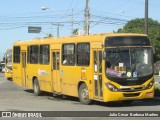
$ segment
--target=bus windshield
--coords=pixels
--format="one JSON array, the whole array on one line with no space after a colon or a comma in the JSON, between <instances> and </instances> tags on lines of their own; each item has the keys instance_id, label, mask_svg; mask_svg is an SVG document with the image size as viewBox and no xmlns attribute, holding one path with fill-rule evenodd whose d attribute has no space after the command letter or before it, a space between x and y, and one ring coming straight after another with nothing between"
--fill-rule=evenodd
<instances>
[{"instance_id":1,"label":"bus windshield","mask_svg":"<svg viewBox=\"0 0 160 120\"><path fill-rule=\"evenodd\" d=\"M132 47L134 48L110 48L106 49L106 73L115 77L126 78L130 78L132 77L136 78L137 77L141 77L153 74L153 70L152 61L153 63L152 54L152 49L150 48L136 48Z\"/></svg>"}]
</instances>

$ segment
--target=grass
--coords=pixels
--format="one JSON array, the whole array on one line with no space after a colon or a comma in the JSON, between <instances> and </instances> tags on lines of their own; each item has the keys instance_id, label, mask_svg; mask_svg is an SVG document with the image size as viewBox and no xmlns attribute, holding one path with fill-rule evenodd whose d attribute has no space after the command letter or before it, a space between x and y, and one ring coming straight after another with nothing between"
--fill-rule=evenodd
<instances>
[{"instance_id":1,"label":"grass","mask_svg":"<svg viewBox=\"0 0 160 120\"><path fill-rule=\"evenodd\" d=\"M154 77L156 77L160 78L160 75L154 75Z\"/></svg>"},{"instance_id":2,"label":"grass","mask_svg":"<svg viewBox=\"0 0 160 120\"><path fill-rule=\"evenodd\" d=\"M155 96L160 96L160 83L156 83L155 86ZM160 75L154 75L154 77L158 78L159 79L160 79Z\"/></svg>"},{"instance_id":3,"label":"grass","mask_svg":"<svg viewBox=\"0 0 160 120\"><path fill-rule=\"evenodd\" d=\"M160 89L155 88L155 96L160 96Z\"/></svg>"},{"instance_id":4,"label":"grass","mask_svg":"<svg viewBox=\"0 0 160 120\"><path fill-rule=\"evenodd\" d=\"M160 84L159 84L155 86L155 96L160 96Z\"/></svg>"}]
</instances>

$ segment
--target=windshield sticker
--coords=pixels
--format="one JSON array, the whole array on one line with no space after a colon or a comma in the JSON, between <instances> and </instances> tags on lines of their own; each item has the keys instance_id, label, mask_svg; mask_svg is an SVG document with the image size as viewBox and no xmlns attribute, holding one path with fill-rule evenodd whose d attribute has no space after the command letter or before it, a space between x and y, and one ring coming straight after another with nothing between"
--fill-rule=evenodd
<instances>
[{"instance_id":1,"label":"windshield sticker","mask_svg":"<svg viewBox=\"0 0 160 120\"><path fill-rule=\"evenodd\" d=\"M124 67L124 64L123 63L119 63L119 67Z\"/></svg>"},{"instance_id":2,"label":"windshield sticker","mask_svg":"<svg viewBox=\"0 0 160 120\"><path fill-rule=\"evenodd\" d=\"M133 77L137 77L137 72L133 72Z\"/></svg>"},{"instance_id":3,"label":"windshield sticker","mask_svg":"<svg viewBox=\"0 0 160 120\"><path fill-rule=\"evenodd\" d=\"M94 75L94 80L98 80L98 76L96 75Z\"/></svg>"},{"instance_id":4,"label":"windshield sticker","mask_svg":"<svg viewBox=\"0 0 160 120\"><path fill-rule=\"evenodd\" d=\"M113 69L109 68L107 68L106 73L120 77L122 77L122 73Z\"/></svg>"},{"instance_id":5,"label":"windshield sticker","mask_svg":"<svg viewBox=\"0 0 160 120\"><path fill-rule=\"evenodd\" d=\"M131 75L131 72L127 72L127 77L131 77L132 73Z\"/></svg>"}]
</instances>

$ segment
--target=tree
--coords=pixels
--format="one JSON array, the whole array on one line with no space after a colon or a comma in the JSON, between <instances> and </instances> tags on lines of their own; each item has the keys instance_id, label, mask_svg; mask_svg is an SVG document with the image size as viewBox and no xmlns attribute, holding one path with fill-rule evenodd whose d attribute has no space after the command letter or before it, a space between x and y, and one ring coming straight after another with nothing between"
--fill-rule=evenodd
<instances>
[{"instance_id":1,"label":"tree","mask_svg":"<svg viewBox=\"0 0 160 120\"><path fill-rule=\"evenodd\" d=\"M160 60L160 23L157 21L154 20L150 18L148 20L148 35L155 49L155 53L154 58L155 62ZM117 33L142 33L140 34L144 33L144 18L136 18L138 19L134 19L130 21L122 28L118 29Z\"/></svg>"},{"instance_id":2,"label":"tree","mask_svg":"<svg viewBox=\"0 0 160 120\"><path fill-rule=\"evenodd\" d=\"M72 32L73 35L78 35L78 30L80 30L76 28L76 30L75 28Z\"/></svg>"},{"instance_id":3,"label":"tree","mask_svg":"<svg viewBox=\"0 0 160 120\"><path fill-rule=\"evenodd\" d=\"M54 35L50 34L46 37L54 37L52 36Z\"/></svg>"}]
</instances>

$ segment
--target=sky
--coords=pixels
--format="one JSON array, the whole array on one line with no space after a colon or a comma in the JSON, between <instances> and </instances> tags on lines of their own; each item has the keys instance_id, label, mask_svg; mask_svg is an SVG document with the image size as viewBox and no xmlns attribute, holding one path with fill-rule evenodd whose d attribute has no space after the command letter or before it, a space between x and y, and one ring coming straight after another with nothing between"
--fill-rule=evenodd
<instances>
[{"instance_id":1,"label":"sky","mask_svg":"<svg viewBox=\"0 0 160 120\"><path fill-rule=\"evenodd\" d=\"M49 34L53 34L53 36L57 36L57 24L59 24L59 31L60 37L67 36L71 36L72 30L75 29L83 30L84 26L84 16L85 4L86 0L0 0L0 42L0 58L2 58L7 48L11 48L13 43L19 40L23 41L24 40L30 40L34 38L43 38ZM124 25L129 21L136 18L144 18L145 0L89 0L90 25L90 34L109 32L117 31L119 28L123 28ZM149 17L160 22L160 13L159 15L160 8L160 4L159 0L149 0ZM41 33L28 33L28 26L42 27ZM45 11L41 9L45 7Z\"/></svg>"}]
</instances>

